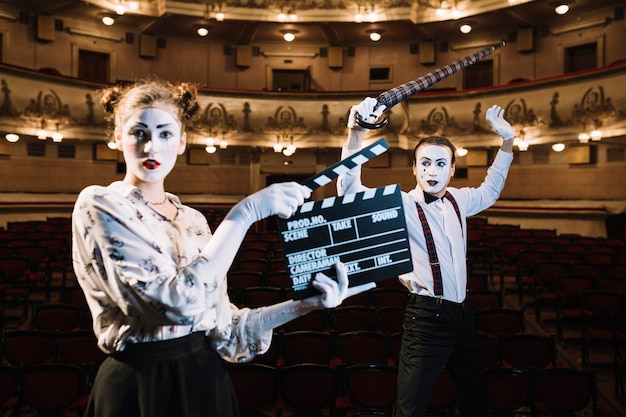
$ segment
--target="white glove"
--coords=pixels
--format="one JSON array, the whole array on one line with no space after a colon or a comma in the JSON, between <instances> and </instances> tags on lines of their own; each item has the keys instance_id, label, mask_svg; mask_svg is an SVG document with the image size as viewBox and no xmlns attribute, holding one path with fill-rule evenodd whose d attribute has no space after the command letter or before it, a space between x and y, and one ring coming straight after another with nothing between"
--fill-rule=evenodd
<instances>
[{"instance_id":1,"label":"white glove","mask_svg":"<svg viewBox=\"0 0 626 417\"><path fill-rule=\"evenodd\" d=\"M512 127L509 122L504 119L504 109L496 105L494 105L488 109L486 113L486 119L490 124L493 130L499 135L506 141L512 139L516 137L516 131Z\"/></svg>"},{"instance_id":2,"label":"white glove","mask_svg":"<svg viewBox=\"0 0 626 417\"><path fill-rule=\"evenodd\" d=\"M263 331L275 329L296 318L309 313L312 311L325 308L333 308L341 304L345 299L349 297L371 289L375 287L375 283L369 283L354 287L348 289L348 279L345 267L342 262L337 262L336 267L338 275L338 281L336 282L322 273L317 273L312 283L316 289L320 290L323 294L312 296L300 301L296 301L290 300L269 306L260 309L260 326Z\"/></svg>"},{"instance_id":3,"label":"white glove","mask_svg":"<svg viewBox=\"0 0 626 417\"><path fill-rule=\"evenodd\" d=\"M356 114L358 113L363 121L370 123L375 122L386 109L386 105L379 105L375 98L367 97L361 103L351 106L347 123L347 127L351 129L357 128L358 129L364 129L356 123Z\"/></svg>"},{"instance_id":4,"label":"white glove","mask_svg":"<svg viewBox=\"0 0 626 417\"><path fill-rule=\"evenodd\" d=\"M272 215L277 215L282 218L288 218L292 216L300 205L304 203L304 200L310 197L311 191L306 187L295 182L288 182L273 184L245 198L232 208L225 218L230 220L239 221L243 224L249 226L256 222L266 218Z\"/></svg>"},{"instance_id":5,"label":"white glove","mask_svg":"<svg viewBox=\"0 0 626 417\"><path fill-rule=\"evenodd\" d=\"M375 288L376 284L372 282L349 288L348 287L349 283L346 269L343 263L339 262L336 264L337 278L337 282L322 273L317 273L312 283L313 287L323 293L310 299L318 298L317 302L319 303L320 307L329 308L334 308L338 306L347 298L365 291Z\"/></svg>"}]
</instances>

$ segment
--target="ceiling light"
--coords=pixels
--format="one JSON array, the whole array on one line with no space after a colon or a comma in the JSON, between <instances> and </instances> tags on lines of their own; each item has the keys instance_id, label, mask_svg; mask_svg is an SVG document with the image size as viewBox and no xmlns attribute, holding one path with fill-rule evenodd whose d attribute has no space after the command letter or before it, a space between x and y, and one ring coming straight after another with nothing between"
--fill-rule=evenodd
<instances>
[{"instance_id":1,"label":"ceiling light","mask_svg":"<svg viewBox=\"0 0 626 417\"><path fill-rule=\"evenodd\" d=\"M126 7L124 5L120 4L117 4L114 9L116 14L119 15L124 15L126 11Z\"/></svg>"},{"instance_id":2,"label":"ceiling light","mask_svg":"<svg viewBox=\"0 0 626 417\"><path fill-rule=\"evenodd\" d=\"M215 16L217 22L218 21L224 21L225 17L224 13L222 12L217 12Z\"/></svg>"},{"instance_id":3,"label":"ceiling light","mask_svg":"<svg viewBox=\"0 0 626 417\"><path fill-rule=\"evenodd\" d=\"M557 4L555 8L554 9L555 13L562 15L566 14L570 9L570 5L566 3L560 3L562 4Z\"/></svg>"},{"instance_id":4,"label":"ceiling light","mask_svg":"<svg viewBox=\"0 0 626 417\"><path fill-rule=\"evenodd\" d=\"M52 134L52 138L53 142L62 142L63 138L64 137L62 133L58 132L56 132Z\"/></svg>"},{"instance_id":5,"label":"ceiling light","mask_svg":"<svg viewBox=\"0 0 626 417\"><path fill-rule=\"evenodd\" d=\"M468 149L461 147L460 147L456 149L456 151L457 155L461 157L466 156L468 153Z\"/></svg>"},{"instance_id":6,"label":"ceiling light","mask_svg":"<svg viewBox=\"0 0 626 417\"><path fill-rule=\"evenodd\" d=\"M374 43L375 42L379 41L382 37L383 30L375 29L365 31L369 34L370 41L371 39Z\"/></svg>"},{"instance_id":7,"label":"ceiling light","mask_svg":"<svg viewBox=\"0 0 626 417\"><path fill-rule=\"evenodd\" d=\"M467 34L471 32L472 30L472 25L469 23L463 23L465 24L461 24L459 27L460 32Z\"/></svg>"},{"instance_id":8,"label":"ceiling light","mask_svg":"<svg viewBox=\"0 0 626 417\"><path fill-rule=\"evenodd\" d=\"M128 3L129 7L130 10L135 11L139 9L139 2L134 0Z\"/></svg>"},{"instance_id":9,"label":"ceiling light","mask_svg":"<svg viewBox=\"0 0 626 417\"><path fill-rule=\"evenodd\" d=\"M228 142L226 140L222 140L219 145L220 149L226 149L228 146Z\"/></svg>"},{"instance_id":10,"label":"ceiling light","mask_svg":"<svg viewBox=\"0 0 626 417\"><path fill-rule=\"evenodd\" d=\"M111 140L107 142L107 147L112 150L116 150L117 149L117 145L115 141L113 140Z\"/></svg>"},{"instance_id":11,"label":"ceiling light","mask_svg":"<svg viewBox=\"0 0 626 417\"><path fill-rule=\"evenodd\" d=\"M19 135L11 133L9 133L5 135L6 140L12 143L19 141Z\"/></svg>"},{"instance_id":12,"label":"ceiling light","mask_svg":"<svg viewBox=\"0 0 626 417\"><path fill-rule=\"evenodd\" d=\"M115 22L115 18L109 15L103 15L101 19L103 24L107 26L110 26L114 24Z\"/></svg>"},{"instance_id":13,"label":"ceiling light","mask_svg":"<svg viewBox=\"0 0 626 417\"><path fill-rule=\"evenodd\" d=\"M283 39L288 42L292 42L295 38L296 34L300 32L299 31L290 29L291 30L282 30L279 32L283 34Z\"/></svg>"},{"instance_id":14,"label":"ceiling light","mask_svg":"<svg viewBox=\"0 0 626 417\"><path fill-rule=\"evenodd\" d=\"M552 150L556 152L562 152L565 148L565 144L563 143L556 143L552 145Z\"/></svg>"},{"instance_id":15,"label":"ceiling light","mask_svg":"<svg viewBox=\"0 0 626 417\"><path fill-rule=\"evenodd\" d=\"M196 31L198 35L202 37L206 37L209 33L209 28L208 28L205 26L199 26Z\"/></svg>"}]
</instances>

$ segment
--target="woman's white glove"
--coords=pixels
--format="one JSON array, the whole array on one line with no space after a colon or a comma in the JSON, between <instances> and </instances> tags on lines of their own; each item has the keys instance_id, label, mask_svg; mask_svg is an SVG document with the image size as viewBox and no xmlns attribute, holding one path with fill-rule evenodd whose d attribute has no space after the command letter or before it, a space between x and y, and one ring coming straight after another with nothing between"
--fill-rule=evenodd
<instances>
[{"instance_id":1,"label":"woman's white glove","mask_svg":"<svg viewBox=\"0 0 626 417\"><path fill-rule=\"evenodd\" d=\"M367 97L361 103L351 106L347 123L347 127L351 129L363 129L356 121L356 114L358 113L363 121L370 123L374 123L386 109L386 105L379 105L375 98Z\"/></svg>"},{"instance_id":2,"label":"woman's white glove","mask_svg":"<svg viewBox=\"0 0 626 417\"><path fill-rule=\"evenodd\" d=\"M311 312L312 311L327 308L333 308L338 306L347 298L365 291L375 288L375 283L369 283L350 288L348 288L348 278L345 266L341 262L337 262L336 267L338 278L337 282L321 273L317 273L312 283L313 287L321 291L321 295L317 295L298 301L291 300L268 306L260 309L260 326L263 331L275 329L294 319Z\"/></svg>"},{"instance_id":3,"label":"woman's white glove","mask_svg":"<svg viewBox=\"0 0 626 417\"><path fill-rule=\"evenodd\" d=\"M344 263L338 262L336 265L337 277L337 281L333 280L322 273L317 273L311 285L322 293L318 296L310 297L312 302L316 298L319 307L330 308L334 308L338 306L347 298L365 291L375 288L376 284L372 282L349 288L349 282L346 269Z\"/></svg>"},{"instance_id":4,"label":"woman's white glove","mask_svg":"<svg viewBox=\"0 0 626 417\"><path fill-rule=\"evenodd\" d=\"M282 218L289 218L295 213L298 207L304 203L304 200L310 197L311 193L310 189L302 185L295 182L287 182L273 184L245 198L233 207L226 217L227 219L241 222L245 225L249 226L256 222L273 215L277 215Z\"/></svg>"},{"instance_id":5,"label":"woman's white glove","mask_svg":"<svg viewBox=\"0 0 626 417\"><path fill-rule=\"evenodd\" d=\"M509 122L504 119L504 109L497 105L494 105L488 109L486 113L486 119L489 123L494 131L499 135L506 141L512 139L516 137L516 131L512 127Z\"/></svg>"}]
</instances>

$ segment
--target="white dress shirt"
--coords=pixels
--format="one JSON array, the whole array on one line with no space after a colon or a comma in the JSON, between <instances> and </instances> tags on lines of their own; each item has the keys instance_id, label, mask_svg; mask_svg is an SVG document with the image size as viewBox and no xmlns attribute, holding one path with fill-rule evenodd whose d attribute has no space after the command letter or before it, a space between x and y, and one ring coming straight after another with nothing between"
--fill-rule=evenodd
<instances>
[{"instance_id":1,"label":"white dress shirt","mask_svg":"<svg viewBox=\"0 0 626 417\"><path fill-rule=\"evenodd\" d=\"M433 276L422 226L417 213L416 202L422 207L432 233L441 270L443 285L443 299L459 303L465 299L467 279L466 250L466 218L479 213L494 204L504 187L509 167L513 158L513 154L499 150L493 163L489 168L485 180L479 187L447 188L458 204L463 225L462 229L453 206L445 197L430 203L425 202L423 191L418 187L407 193L402 192L403 208L405 212L409 242L414 271L400 276L400 280L412 293L434 297ZM361 184L361 170L359 166L340 176L337 183L339 195L358 192L368 189ZM342 160L358 150L348 150L344 147L342 151Z\"/></svg>"}]
</instances>

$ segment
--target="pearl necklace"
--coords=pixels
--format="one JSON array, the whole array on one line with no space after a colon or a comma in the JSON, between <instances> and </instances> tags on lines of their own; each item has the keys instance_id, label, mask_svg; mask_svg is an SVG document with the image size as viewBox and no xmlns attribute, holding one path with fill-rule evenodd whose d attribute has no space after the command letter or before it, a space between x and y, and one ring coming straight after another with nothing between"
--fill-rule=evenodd
<instances>
[{"instance_id":1,"label":"pearl necklace","mask_svg":"<svg viewBox=\"0 0 626 417\"><path fill-rule=\"evenodd\" d=\"M163 200L159 202L154 202L146 200L147 203L151 205L161 205L165 204L168 200L167 195L165 195Z\"/></svg>"}]
</instances>

